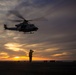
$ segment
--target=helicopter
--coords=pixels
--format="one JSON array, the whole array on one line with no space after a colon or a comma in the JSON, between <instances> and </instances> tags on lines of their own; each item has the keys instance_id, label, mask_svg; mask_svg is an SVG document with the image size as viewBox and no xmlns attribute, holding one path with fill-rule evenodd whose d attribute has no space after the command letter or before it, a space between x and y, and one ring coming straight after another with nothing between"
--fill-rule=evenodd
<instances>
[{"instance_id":1,"label":"helicopter","mask_svg":"<svg viewBox=\"0 0 76 75\"><path fill-rule=\"evenodd\" d=\"M22 22L18 24L13 27L7 27L7 24L4 24L4 29L7 30L17 31L27 33L25 32L30 32L30 35L33 31L37 31L38 30L38 26L37 28L34 24L29 23L29 21L34 21L32 20L26 20L23 16L18 13L14 15L18 16L17 17L21 18L21 20L11 20L9 21L18 22ZM20 21L24 20L23 21L23 22Z\"/></svg>"}]
</instances>

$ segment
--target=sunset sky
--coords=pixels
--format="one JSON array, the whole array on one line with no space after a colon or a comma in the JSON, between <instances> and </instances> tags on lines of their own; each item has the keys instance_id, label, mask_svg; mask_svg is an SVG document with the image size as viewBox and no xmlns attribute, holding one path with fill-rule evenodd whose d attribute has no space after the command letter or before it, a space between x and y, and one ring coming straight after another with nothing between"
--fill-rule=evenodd
<instances>
[{"instance_id":1,"label":"sunset sky","mask_svg":"<svg viewBox=\"0 0 76 75\"><path fill-rule=\"evenodd\" d=\"M0 0L0 60L28 60L28 54L30 49L34 50L33 56L33 60L76 60L76 0ZM18 11L24 18L28 20L31 19L39 18L39 19L35 21L31 21L30 23L31 23L38 27L40 29L36 32L33 33L35 34L24 34L23 32L13 31L4 30L3 25L4 24L8 24L9 27L15 26L15 24L19 24L19 22L12 22L7 19L19 19L18 17L12 14L8 15L9 13L9 11Z\"/></svg>"}]
</instances>

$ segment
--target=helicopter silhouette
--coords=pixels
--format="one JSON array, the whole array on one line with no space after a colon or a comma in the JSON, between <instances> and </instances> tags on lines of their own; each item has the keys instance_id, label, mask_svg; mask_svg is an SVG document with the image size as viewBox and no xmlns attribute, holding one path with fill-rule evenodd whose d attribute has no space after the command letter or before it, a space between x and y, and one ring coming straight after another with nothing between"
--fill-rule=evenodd
<instances>
[{"instance_id":1,"label":"helicopter silhouette","mask_svg":"<svg viewBox=\"0 0 76 75\"><path fill-rule=\"evenodd\" d=\"M14 14L19 18L21 18L21 20L9 20L15 22L20 22L22 23L20 23L16 25L14 26L16 27L7 27L7 24L4 24L4 29L7 30L11 30L15 31L24 32L24 33L28 32L32 33L33 31L37 31L38 30L38 26L37 28L34 24L29 23L29 21L34 21L32 20L26 20L23 16L18 13ZM22 22L20 21L24 21Z\"/></svg>"}]
</instances>

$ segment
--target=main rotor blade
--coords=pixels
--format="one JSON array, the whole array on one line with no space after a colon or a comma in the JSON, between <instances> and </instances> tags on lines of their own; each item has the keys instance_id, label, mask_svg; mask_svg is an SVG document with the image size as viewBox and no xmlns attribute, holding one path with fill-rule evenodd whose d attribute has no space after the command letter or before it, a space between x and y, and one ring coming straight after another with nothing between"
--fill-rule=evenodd
<instances>
[{"instance_id":1,"label":"main rotor blade","mask_svg":"<svg viewBox=\"0 0 76 75\"><path fill-rule=\"evenodd\" d=\"M43 16L41 17L29 20L26 20L19 12L15 10L16 11L13 10L8 12L10 13L8 14L13 14L18 17L24 20L29 21L35 21L42 20L46 20ZM17 22L21 22L23 20L19 21L21 20L11 20L9 21Z\"/></svg>"},{"instance_id":2,"label":"main rotor blade","mask_svg":"<svg viewBox=\"0 0 76 75\"><path fill-rule=\"evenodd\" d=\"M36 18L31 20L26 20L29 21L33 21L44 20L42 21L46 20L47 20L47 19L43 17L38 17L40 18Z\"/></svg>"},{"instance_id":3,"label":"main rotor blade","mask_svg":"<svg viewBox=\"0 0 76 75\"><path fill-rule=\"evenodd\" d=\"M7 19L10 21L15 22L20 22L24 20L11 20Z\"/></svg>"},{"instance_id":4,"label":"main rotor blade","mask_svg":"<svg viewBox=\"0 0 76 75\"><path fill-rule=\"evenodd\" d=\"M9 11L10 14L13 14L18 17L25 20L23 16L17 11L11 10L13 11Z\"/></svg>"}]
</instances>

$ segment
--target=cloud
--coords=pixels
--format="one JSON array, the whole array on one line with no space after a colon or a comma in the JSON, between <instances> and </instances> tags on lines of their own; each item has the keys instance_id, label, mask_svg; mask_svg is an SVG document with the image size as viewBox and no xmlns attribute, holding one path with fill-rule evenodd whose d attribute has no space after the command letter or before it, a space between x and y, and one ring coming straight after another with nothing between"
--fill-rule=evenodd
<instances>
[{"instance_id":1,"label":"cloud","mask_svg":"<svg viewBox=\"0 0 76 75\"><path fill-rule=\"evenodd\" d=\"M12 50L15 51L20 51L21 50L20 47L23 46L16 43L8 43L6 44L5 45L6 49Z\"/></svg>"},{"instance_id":2,"label":"cloud","mask_svg":"<svg viewBox=\"0 0 76 75\"><path fill-rule=\"evenodd\" d=\"M7 52L0 52L0 59L5 59L9 58L9 56Z\"/></svg>"},{"instance_id":3,"label":"cloud","mask_svg":"<svg viewBox=\"0 0 76 75\"><path fill-rule=\"evenodd\" d=\"M7 15L8 10L12 9L19 3L16 1L20 1L18 0L9 1L11 0L0 0L0 21L3 21L1 22L0 23L0 24L4 23L4 22L7 18L6 13Z\"/></svg>"},{"instance_id":4,"label":"cloud","mask_svg":"<svg viewBox=\"0 0 76 75\"><path fill-rule=\"evenodd\" d=\"M58 57L59 57L67 55L67 54L68 53L64 52L60 54L55 54L51 56Z\"/></svg>"}]
</instances>

